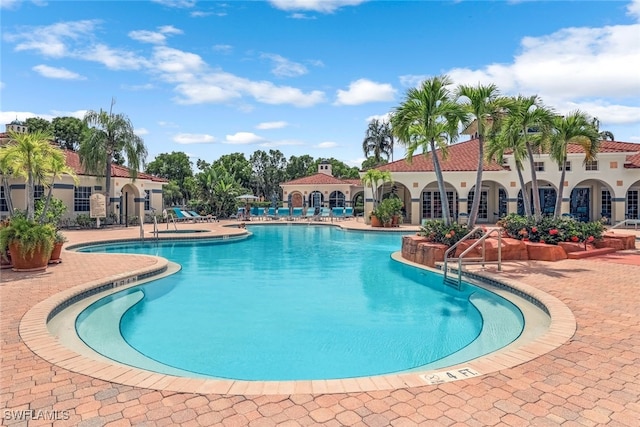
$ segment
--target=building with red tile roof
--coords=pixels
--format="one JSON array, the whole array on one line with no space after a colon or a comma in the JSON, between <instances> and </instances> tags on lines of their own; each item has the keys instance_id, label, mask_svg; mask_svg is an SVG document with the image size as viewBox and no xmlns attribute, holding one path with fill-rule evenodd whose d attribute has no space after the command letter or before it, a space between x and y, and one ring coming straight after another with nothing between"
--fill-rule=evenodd
<instances>
[{"instance_id":1,"label":"building with red tile roof","mask_svg":"<svg viewBox=\"0 0 640 427\"><path fill-rule=\"evenodd\" d=\"M615 222L629 218L640 219L640 144L614 141L602 141L596 161L584 163L584 150L579 144L570 144L568 148L567 169L563 189L562 212L584 221L595 220L604 217ZM406 223L419 224L426 219L438 219L442 217L442 205L431 155L416 154L410 160L404 159L380 166L376 169L391 172L393 183L385 184L381 194L393 191L403 200L407 209ZM450 145L444 158L440 150L436 151L444 176L450 211L454 219L462 219L468 214L474 195L478 153L478 138ZM480 210L478 222L492 223L507 213L523 211L522 195L513 155L507 152L502 162L484 161ZM560 177L560 168L547 153L540 153L534 158L543 212L547 214L553 214ZM531 191L529 161L524 164L525 191ZM371 190L365 188L365 211L371 210L373 205Z\"/></svg>"},{"instance_id":2,"label":"building with red tile roof","mask_svg":"<svg viewBox=\"0 0 640 427\"><path fill-rule=\"evenodd\" d=\"M331 164L327 161L322 161L318 167L318 173L313 175L299 178L279 184L283 190L283 196L287 206L296 207L328 207L332 208L336 207L355 206L363 203L364 199L363 186L360 179L341 179L333 176Z\"/></svg>"},{"instance_id":3,"label":"building with red tile roof","mask_svg":"<svg viewBox=\"0 0 640 427\"><path fill-rule=\"evenodd\" d=\"M164 205L163 201L162 186L169 181L140 171L135 179L131 179L130 168L112 163L111 168L111 185L108 208L108 214L110 222L123 223L130 222L132 218L144 217L144 215L162 211ZM90 215L90 197L97 193L104 194L104 178L85 171L77 151L63 150L67 165L77 174L77 183L67 174L55 180L52 196L59 199L68 207L63 219L73 220L80 215ZM9 178L8 191L4 186L0 186L0 217L9 216L7 198L11 198L14 209L26 210L26 185L24 181L14 178ZM9 131L20 132L26 132L27 128L22 122L14 121L6 126L8 131L0 134L0 147L10 141ZM44 185L36 184L36 200L46 195Z\"/></svg>"}]
</instances>

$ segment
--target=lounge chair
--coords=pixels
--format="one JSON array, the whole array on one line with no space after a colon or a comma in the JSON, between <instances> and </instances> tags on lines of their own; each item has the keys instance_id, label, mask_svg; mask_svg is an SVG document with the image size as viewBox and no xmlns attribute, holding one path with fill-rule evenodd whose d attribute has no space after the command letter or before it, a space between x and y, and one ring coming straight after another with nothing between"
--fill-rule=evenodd
<instances>
[{"instance_id":1,"label":"lounge chair","mask_svg":"<svg viewBox=\"0 0 640 427\"><path fill-rule=\"evenodd\" d=\"M330 220L331 218L331 209L327 208L321 208L320 216L320 220L324 221L325 220Z\"/></svg>"},{"instance_id":2,"label":"lounge chair","mask_svg":"<svg viewBox=\"0 0 640 427\"><path fill-rule=\"evenodd\" d=\"M307 207L306 213L304 216L305 219L310 220L314 219L315 215L315 208L313 207L309 207L308 209Z\"/></svg>"},{"instance_id":3,"label":"lounge chair","mask_svg":"<svg viewBox=\"0 0 640 427\"><path fill-rule=\"evenodd\" d=\"M266 218L265 212L265 208L258 208L257 211L257 215L258 219L263 220L267 219Z\"/></svg>"},{"instance_id":4,"label":"lounge chair","mask_svg":"<svg viewBox=\"0 0 640 427\"><path fill-rule=\"evenodd\" d=\"M352 207L346 207L345 210L344 215L346 219L353 218L354 216L354 208Z\"/></svg>"},{"instance_id":5,"label":"lounge chair","mask_svg":"<svg viewBox=\"0 0 640 427\"><path fill-rule=\"evenodd\" d=\"M270 207L267 214L266 219L268 219L272 220L277 219L277 213L275 208L274 207Z\"/></svg>"},{"instance_id":6,"label":"lounge chair","mask_svg":"<svg viewBox=\"0 0 640 427\"><path fill-rule=\"evenodd\" d=\"M281 207L283 208L278 208L277 213L278 218L280 219L285 218L283 219L288 219L291 217L289 208Z\"/></svg>"},{"instance_id":7,"label":"lounge chair","mask_svg":"<svg viewBox=\"0 0 640 427\"><path fill-rule=\"evenodd\" d=\"M344 219L345 217L345 208L343 207L334 207L332 210L332 216L336 219Z\"/></svg>"},{"instance_id":8,"label":"lounge chair","mask_svg":"<svg viewBox=\"0 0 640 427\"><path fill-rule=\"evenodd\" d=\"M176 207L172 208L170 213L172 213L174 217L174 220L178 222L182 222L187 221L192 219L192 217L185 214L183 210L179 208Z\"/></svg>"},{"instance_id":9,"label":"lounge chair","mask_svg":"<svg viewBox=\"0 0 640 427\"><path fill-rule=\"evenodd\" d=\"M207 222L214 221L217 219L216 217L211 215L203 216L194 211L187 211L196 221Z\"/></svg>"},{"instance_id":10,"label":"lounge chair","mask_svg":"<svg viewBox=\"0 0 640 427\"><path fill-rule=\"evenodd\" d=\"M298 220L302 218L303 216L303 208L301 207L295 207L294 209L293 207L292 218L294 220Z\"/></svg>"}]
</instances>

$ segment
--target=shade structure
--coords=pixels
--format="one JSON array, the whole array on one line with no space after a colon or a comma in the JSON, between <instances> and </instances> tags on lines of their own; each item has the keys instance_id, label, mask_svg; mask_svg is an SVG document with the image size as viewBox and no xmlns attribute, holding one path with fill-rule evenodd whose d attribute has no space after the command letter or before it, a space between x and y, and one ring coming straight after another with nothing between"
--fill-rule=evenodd
<instances>
[{"instance_id":1,"label":"shade structure","mask_svg":"<svg viewBox=\"0 0 640 427\"><path fill-rule=\"evenodd\" d=\"M250 194L247 194L236 197L236 198L244 201L247 202L253 201L259 199L258 197Z\"/></svg>"}]
</instances>

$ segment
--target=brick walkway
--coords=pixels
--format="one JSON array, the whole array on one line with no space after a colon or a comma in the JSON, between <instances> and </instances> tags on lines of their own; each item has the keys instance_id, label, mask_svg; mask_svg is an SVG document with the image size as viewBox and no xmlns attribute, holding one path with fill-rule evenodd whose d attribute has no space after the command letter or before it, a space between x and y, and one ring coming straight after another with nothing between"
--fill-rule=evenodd
<instances>
[{"instance_id":1,"label":"brick walkway","mask_svg":"<svg viewBox=\"0 0 640 427\"><path fill-rule=\"evenodd\" d=\"M3 425L27 425L15 417L33 416L28 425L111 426L146 425L225 426L326 425L330 426L447 425L613 425L637 426L640 419L640 299L636 288L640 283L640 250L635 250L587 260L568 260L555 263L535 262L506 263L501 274L491 267L481 273L509 282L519 282L536 287L558 298L572 310L577 322L577 331L568 343L526 363L476 378L432 386L409 387L393 390L330 394L236 395L181 393L121 385L68 371L38 357L25 344L19 334L20 319L35 305L53 295L79 284L117 275L127 270L152 269L159 260L143 256L63 253L64 263L50 267L45 273L19 273L3 270L0 285L0 316L1 344L0 397ZM71 244L76 242L137 236L137 229L67 232ZM221 230L221 223L179 226L186 228L208 227L222 233L241 232L236 229ZM53 423L46 418L51 416L60 418Z\"/></svg>"}]
</instances>

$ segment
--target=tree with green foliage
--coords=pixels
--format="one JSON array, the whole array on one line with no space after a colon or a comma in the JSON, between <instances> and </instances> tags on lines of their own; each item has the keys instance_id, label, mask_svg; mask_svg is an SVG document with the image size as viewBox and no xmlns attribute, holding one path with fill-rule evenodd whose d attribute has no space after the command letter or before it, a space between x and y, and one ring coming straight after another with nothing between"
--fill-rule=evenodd
<instances>
[{"instance_id":1,"label":"tree with green foliage","mask_svg":"<svg viewBox=\"0 0 640 427\"><path fill-rule=\"evenodd\" d=\"M363 185L371 188L372 195L373 201L373 210L375 211L380 201L379 194L380 186L386 183L393 182L391 174L389 171L382 171L378 169L369 169L362 177Z\"/></svg>"},{"instance_id":2,"label":"tree with green foliage","mask_svg":"<svg viewBox=\"0 0 640 427\"><path fill-rule=\"evenodd\" d=\"M24 121L25 126L27 126L27 131L30 133L53 134L52 133L51 123L47 120L43 118L39 117L33 117L29 118Z\"/></svg>"},{"instance_id":3,"label":"tree with green foliage","mask_svg":"<svg viewBox=\"0 0 640 427\"><path fill-rule=\"evenodd\" d=\"M371 156L372 157L369 157L362 163L361 168L362 170L366 170L374 168L389 163L384 159L379 160L381 161L376 161L375 157Z\"/></svg>"},{"instance_id":4,"label":"tree with green foliage","mask_svg":"<svg viewBox=\"0 0 640 427\"><path fill-rule=\"evenodd\" d=\"M55 142L61 147L69 150L76 151L79 147L82 140L88 131L88 127L82 120L75 117L68 117L57 117L52 120L51 127Z\"/></svg>"},{"instance_id":5,"label":"tree with green foliage","mask_svg":"<svg viewBox=\"0 0 640 427\"><path fill-rule=\"evenodd\" d=\"M251 165L243 153L233 153L229 154L223 155L212 163L212 166L221 168L227 171L242 187L249 188L251 183L251 178L252 170Z\"/></svg>"},{"instance_id":6,"label":"tree with green foliage","mask_svg":"<svg viewBox=\"0 0 640 427\"><path fill-rule=\"evenodd\" d=\"M155 157L146 167L144 172L173 181L178 184L181 189L185 189L185 180L189 177L193 176L192 166L191 162L186 154L182 152L173 152L169 153L162 153Z\"/></svg>"},{"instance_id":7,"label":"tree with green foliage","mask_svg":"<svg viewBox=\"0 0 640 427\"><path fill-rule=\"evenodd\" d=\"M383 157L381 156L385 156L387 161L392 158L394 143L394 137L389 122L382 121L377 119L374 119L369 122L362 145L364 154L367 158L371 154L378 164L381 164Z\"/></svg>"},{"instance_id":8,"label":"tree with green foliage","mask_svg":"<svg viewBox=\"0 0 640 427\"><path fill-rule=\"evenodd\" d=\"M468 126L469 119L464 107L455 101L448 87L452 82L448 76L438 76L426 80L417 88L412 88L407 91L405 98L401 105L395 108L391 121L393 131L399 141L407 147L406 161L411 162L413 155L420 148L425 156L431 155L442 203L443 219L447 225L451 223L451 215L441 166L437 153L439 149L442 159L446 158L448 144L456 141L459 135L459 128Z\"/></svg>"},{"instance_id":9,"label":"tree with green foliage","mask_svg":"<svg viewBox=\"0 0 640 427\"><path fill-rule=\"evenodd\" d=\"M478 138L478 158L474 196L468 219L468 224L469 228L473 228L477 220L480 204L480 191L482 184L482 180L485 157L484 152L485 137L489 123L493 123L503 111L502 103L499 100L499 94L497 86L493 84L485 85L479 84L475 86L465 85L458 86L456 93L458 99L465 107L467 112L475 122Z\"/></svg>"},{"instance_id":10,"label":"tree with green foliage","mask_svg":"<svg viewBox=\"0 0 640 427\"><path fill-rule=\"evenodd\" d=\"M27 192L27 207L26 218L33 222L35 209L35 182L45 182L49 175L65 171L66 166L63 152L58 148L51 144L52 134L39 131L31 133L20 133L11 131L9 135L10 139L7 145L0 147L0 161L3 171L9 171L13 176L25 179ZM65 165L64 167L58 167L58 165Z\"/></svg>"},{"instance_id":11,"label":"tree with green foliage","mask_svg":"<svg viewBox=\"0 0 640 427\"><path fill-rule=\"evenodd\" d=\"M534 154L546 149L555 114L551 109L545 106L537 95L527 97L521 96L510 99L505 105L507 112L502 125L503 131L511 134L516 133L523 135L530 168L534 210L533 214L538 220L542 216L539 190L536 171Z\"/></svg>"},{"instance_id":12,"label":"tree with green foliage","mask_svg":"<svg viewBox=\"0 0 640 427\"><path fill-rule=\"evenodd\" d=\"M575 111L565 116L555 116L553 122L550 153L552 158L559 164L561 173L554 213L554 217L559 217L561 212L566 166L568 148L570 144L576 144L581 146L585 152L584 163L595 159L600 146L600 136L597 128L593 125L593 121L586 113L579 111Z\"/></svg>"},{"instance_id":13,"label":"tree with green foliage","mask_svg":"<svg viewBox=\"0 0 640 427\"><path fill-rule=\"evenodd\" d=\"M278 150L269 150L268 153L261 150L257 150L251 156L249 160L252 167L252 180L251 187L254 192L253 194L257 196L262 196L269 201L276 197L277 201L282 199L281 189L279 184L285 181L287 161L283 154Z\"/></svg>"},{"instance_id":14,"label":"tree with green foliage","mask_svg":"<svg viewBox=\"0 0 640 427\"><path fill-rule=\"evenodd\" d=\"M86 171L105 177L105 194L108 207L110 203L111 177L111 166L116 158L123 153L126 157L131 178L135 179L147 155L147 150L142 139L134 133L133 125L127 116L123 114L114 114L112 110L113 106L113 101L109 112L102 110L96 112L91 110L85 114L84 123L91 128L80 145L79 154L82 163Z\"/></svg>"},{"instance_id":15,"label":"tree with green foliage","mask_svg":"<svg viewBox=\"0 0 640 427\"><path fill-rule=\"evenodd\" d=\"M314 174L318 170L313 167L317 167L315 161L312 156L306 154L301 156L291 156L288 161L286 169L287 180L292 180Z\"/></svg>"}]
</instances>

